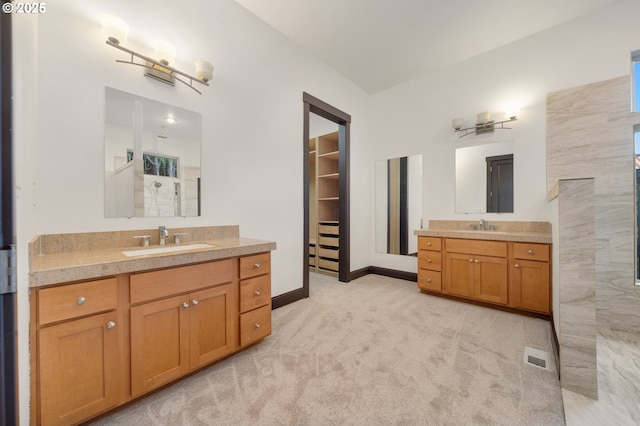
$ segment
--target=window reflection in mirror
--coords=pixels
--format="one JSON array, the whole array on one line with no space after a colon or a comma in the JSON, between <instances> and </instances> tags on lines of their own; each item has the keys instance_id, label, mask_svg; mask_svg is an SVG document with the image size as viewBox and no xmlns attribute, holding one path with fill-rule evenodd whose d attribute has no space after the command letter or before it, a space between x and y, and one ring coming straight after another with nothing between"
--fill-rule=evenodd
<instances>
[{"instance_id":1,"label":"window reflection in mirror","mask_svg":"<svg viewBox=\"0 0 640 426\"><path fill-rule=\"evenodd\" d=\"M489 212L504 213L514 213L514 187L513 183L515 170L513 151L513 141L503 141L499 142L456 148L455 155L456 213L485 213Z\"/></svg>"},{"instance_id":2,"label":"window reflection in mirror","mask_svg":"<svg viewBox=\"0 0 640 426\"><path fill-rule=\"evenodd\" d=\"M422 212L422 155L411 156L377 161L375 167L375 194L376 252L383 253L415 256L417 252L417 239L413 235L413 231L421 228Z\"/></svg>"},{"instance_id":3,"label":"window reflection in mirror","mask_svg":"<svg viewBox=\"0 0 640 426\"><path fill-rule=\"evenodd\" d=\"M105 217L195 216L200 216L200 147L201 117L198 113L107 87L105 97Z\"/></svg>"}]
</instances>

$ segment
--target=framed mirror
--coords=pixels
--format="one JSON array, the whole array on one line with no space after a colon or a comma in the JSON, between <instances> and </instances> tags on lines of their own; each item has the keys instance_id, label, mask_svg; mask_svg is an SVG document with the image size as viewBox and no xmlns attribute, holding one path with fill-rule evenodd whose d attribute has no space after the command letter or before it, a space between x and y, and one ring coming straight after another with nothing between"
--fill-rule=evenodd
<instances>
[{"instance_id":1,"label":"framed mirror","mask_svg":"<svg viewBox=\"0 0 640 426\"><path fill-rule=\"evenodd\" d=\"M455 152L455 167L456 213L514 213L514 180L515 166L513 152L513 140L458 148Z\"/></svg>"},{"instance_id":2,"label":"framed mirror","mask_svg":"<svg viewBox=\"0 0 640 426\"><path fill-rule=\"evenodd\" d=\"M415 256L417 252L417 239L413 235L413 230L421 229L422 211L422 155L411 156L377 161L375 167L375 198L376 208L375 212L376 230L376 252L383 253Z\"/></svg>"},{"instance_id":3,"label":"framed mirror","mask_svg":"<svg viewBox=\"0 0 640 426\"><path fill-rule=\"evenodd\" d=\"M105 217L199 216L201 192L200 184L201 168L200 152L201 138L201 117L198 113L114 89L106 86L105 107L105 162Z\"/></svg>"}]
</instances>

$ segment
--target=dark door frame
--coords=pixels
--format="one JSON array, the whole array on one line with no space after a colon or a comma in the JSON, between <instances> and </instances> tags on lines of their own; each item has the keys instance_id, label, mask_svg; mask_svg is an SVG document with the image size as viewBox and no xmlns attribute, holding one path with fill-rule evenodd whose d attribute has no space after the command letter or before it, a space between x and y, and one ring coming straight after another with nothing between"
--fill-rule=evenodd
<instances>
[{"instance_id":1,"label":"dark door frame","mask_svg":"<svg viewBox=\"0 0 640 426\"><path fill-rule=\"evenodd\" d=\"M309 177L310 173L309 166L309 114L313 113L339 125L339 157L338 161L339 175L339 222L340 226L339 241L340 252L339 261L339 281L350 282L350 199L349 190L350 186L349 169L349 149L351 116L343 112L321 100L303 91L304 122L303 127L303 156L304 171L303 175L304 195L303 270L303 297L309 297L309 236L310 232L309 215Z\"/></svg>"},{"instance_id":2,"label":"dark door frame","mask_svg":"<svg viewBox=\"0 0 640 426\"><path fill-rule=\"evenodd\" d=\"M12 21L10 13L3 13L0 17L0 95L1 103L0 126L0 203L0 244L2 283L0 287L0 424L11 425L18 423L17 369L17 334L16 311L17 296L15 284L14 213L13 152L12 129Z\"/></svg>"}]
</instances>

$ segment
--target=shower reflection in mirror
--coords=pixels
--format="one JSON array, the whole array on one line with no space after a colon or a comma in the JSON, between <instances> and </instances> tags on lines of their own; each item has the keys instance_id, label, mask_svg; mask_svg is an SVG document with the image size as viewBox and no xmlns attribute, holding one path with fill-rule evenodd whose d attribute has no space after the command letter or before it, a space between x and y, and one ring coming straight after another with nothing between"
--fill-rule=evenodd
<instances>
[{"instance_id":1,"label":"shower reflection in mirror","mask_svg":"<svg viewBox=\"0 0 640 426\"><path fill-rule=\"evenodd\" d=\"M376 252L383 253L415 256L417 252L417 238L413 235L413 231L421 228L422 210L422 155L415 155L411 156L377 161L375 167L376 181L375 185L376 197L375 201L376 205Z\"/></svg>"},{"instance_id":2,"label":"shower reflection in mirror","mask_svg":"<svg viewBox=\"0 0 640 426\"><path fill-rule=\"evenodd\" d=\"M200 114L180 108L107 87L105 105L105 217L194 216L200 216Z\"/></svg>"}]
</instances>

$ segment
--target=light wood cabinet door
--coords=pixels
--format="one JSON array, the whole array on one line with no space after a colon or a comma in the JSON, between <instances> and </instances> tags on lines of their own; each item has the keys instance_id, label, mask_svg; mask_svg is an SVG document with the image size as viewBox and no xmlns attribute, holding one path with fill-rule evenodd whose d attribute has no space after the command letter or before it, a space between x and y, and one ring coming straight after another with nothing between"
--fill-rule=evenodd
<instances>
[{"instance_id":1,"label":"light wood cabinet door","mask_svg":"<svg viewBox=\"0 0 640 426\"><path fill-rule=\"evenodd\" d=\"M131 377L132 395L136 397L148 391L178 378L188 372L189 366L189 313L190 301L187 295L182 295L136 306L130 309L131 327Z\"/></svg>"},{"instance_id":2,"label":"light wood cabinet door","mask_svg":"<svg viewBox=\"0 0 640 426\"><path fill-rule=\"evenodd\" d=\"M119 338L120 328L117 322L117 312L112 312L70 321L40 329L39 334L39 357L41 417L40 423L45 425L58 424L75 424L116 405L120 398L120 355Z\"/></svg>"},{"instance_id":3,"label":"light wood cabinet door","mask_svg":"<svg viewBox=\"0 0 640 426\"><path fill-rule=\"evenodd\" d=\"M231 353L239 349L238 334L238 294L237 287L233 284L227 284L196 292L190 294L189 320L191 369L204 365Z\"/></svg>"},{"instance_id":4,"label":"light wood cabinet door","mask_svg":"<svg viewBox=\"0 0 640 426\"><path fill-rule=\"evenodd\" d=\"M475 285L474 297L480 300L500 304L508 304L508 274L507 259L488 256L474 256L475 273L475 277L474 281Z\"/></svg>"},{"instance_id":5,"label":"light wood cabinet door","mask_svg":"<svg viewBox=\"0 0 640 426\"><path fill-rule=\"evenodd\" d=\"M445 256L445 269L446 277L444 285L444 291L450 294L468 297L473 297L475 290L475 271L474 256L472 255L457 253L447 253Z\"/></svg>"},{"instance_id":6,"label":"light wood cabinet door","mask_svg":"<svg viewBox=\"0 0 640 426\"><path fill-rule=\"evenodd\" d=\"M548 262L541 262L515 259L511 269L511 302L513 306L520 308L546 313L550 313L550 268Z\"/></svg>"}]
</instances>

